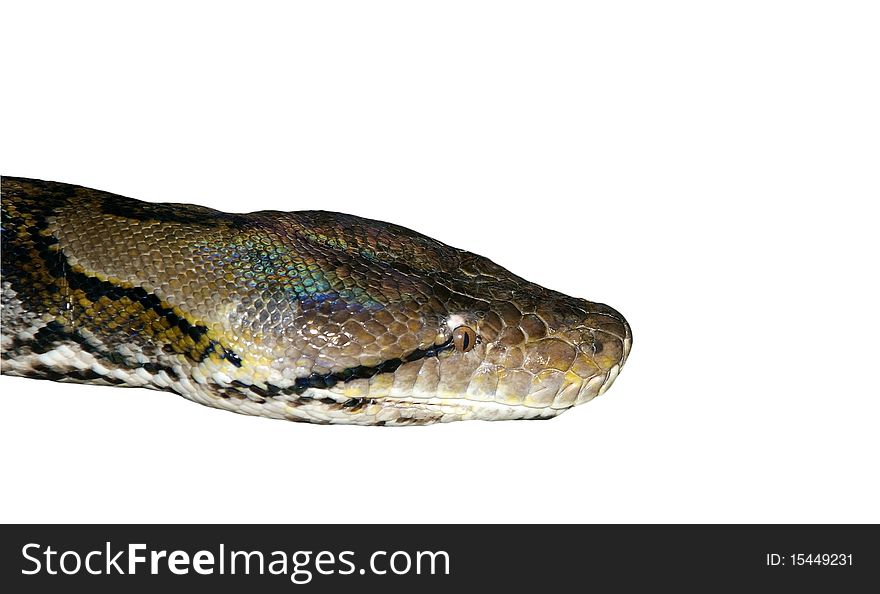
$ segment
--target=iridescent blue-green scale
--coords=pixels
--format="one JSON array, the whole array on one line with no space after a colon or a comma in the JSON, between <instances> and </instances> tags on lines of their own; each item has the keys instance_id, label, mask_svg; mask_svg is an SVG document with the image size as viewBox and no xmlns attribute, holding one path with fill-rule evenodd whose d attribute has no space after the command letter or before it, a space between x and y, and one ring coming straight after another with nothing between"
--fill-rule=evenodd
<instances>
[{"instance_id":1,"label":"iridescent blue-green scale","mask_svg":"<svg viewBox=\"0 0 880 594\"><path fill-rule=\"evenodd\" d=\"M237 236L233 242L218 244L206 242L202 249L215 265L230 272L236 280L256 294L280 299L319 303L339 300L371 309L381 306L365 289L357 286L347 286L330 270L326 271L314 257L298 255L280 240L265 234L253 233Z\"/></svg>"}]
</instances>

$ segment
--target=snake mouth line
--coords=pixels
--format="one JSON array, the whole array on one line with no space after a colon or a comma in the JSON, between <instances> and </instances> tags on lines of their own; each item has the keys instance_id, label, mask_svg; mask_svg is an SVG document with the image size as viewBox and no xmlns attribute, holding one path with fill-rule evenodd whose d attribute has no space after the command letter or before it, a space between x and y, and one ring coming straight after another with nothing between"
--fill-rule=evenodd
<instances>
[{"instance_id":1,"label":"snake mouth line","mask_svg":"<svg viewBox=\"0 0 880 594\"><path fill-rule=\"evenodd\" d=\"M398 399L388 398L362 399L355 408L345 408L344 404L325 397L325 399L308 399L290 409L287 418L296 420L301 411L322 422L333 424L338 423L359 423L396 426L405 426L464 420L512 420L516 419L529 420L548 419L559 415L568 409L539 408L495 402L469 401L465 399L448 399L444 401L420 401L412 399Z\"/></svg>"},{"instance_id":2,"label":"snake mouth line","mask_svg":"<svg viewBox=\"0 0 880 594\"><path fill-rule=\"evenodd\" d=\"M313 374L309 376L296 379L292 387L283 389L270 385L270 391L273 387L278 390L299 395L303 395L308 389L326 389L334 387L338 384L360 379L369 379L378 375L395 372L401 365L430 357L437 357L441 353L454 348L452 337L440 345L434 345L425 349L416 349L404 357L386 360L375 366L362 366L351 367L339 372L333 372L326 374Z\"/></svg>"}]
</instances>

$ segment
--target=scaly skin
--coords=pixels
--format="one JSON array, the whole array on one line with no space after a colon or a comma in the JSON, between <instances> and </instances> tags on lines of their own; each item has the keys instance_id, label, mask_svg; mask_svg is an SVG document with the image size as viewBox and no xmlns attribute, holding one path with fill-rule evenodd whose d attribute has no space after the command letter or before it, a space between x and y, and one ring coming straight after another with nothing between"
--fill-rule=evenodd
<instances>
[{"instance_id":1,"label":"scaly skin","mask_svg":"<svg viewBox=\"0 0 880 594\"><path fill-rule=\"evenodd\" d=\"M446 245L402 227L343 214L318 211L229 214L193 205L148 203L68 184L2 177L2 373L62 381L144 387L173 391L199 403L240 413L309 422L384 425L425 424L440 421L550 418L605 391L615 380L629 353L632 332L623 317L610 307L562 295L521 279L485 258ZM457 348L451 336L454 328L470 327L478 338L471 351Z\"/></svg>"}]
</instances>

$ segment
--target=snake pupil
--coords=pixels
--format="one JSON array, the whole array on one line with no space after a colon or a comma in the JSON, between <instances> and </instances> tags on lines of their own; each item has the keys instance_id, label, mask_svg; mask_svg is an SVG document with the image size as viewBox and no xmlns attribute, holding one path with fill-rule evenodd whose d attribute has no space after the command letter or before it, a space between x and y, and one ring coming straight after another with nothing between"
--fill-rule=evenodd
<instances>
[{"instance_id":1,"label":"snake pupil","mask_svg":"<svg viewBox=\"0 0 880 594\"><path fill-rule=\"evenodd\" d=\"M473 347L476 341L476 335L473 329L465 326L460 326L453 331L453 342L457 350L464 352L470 351Z\"/></svg>"}]
</instances>

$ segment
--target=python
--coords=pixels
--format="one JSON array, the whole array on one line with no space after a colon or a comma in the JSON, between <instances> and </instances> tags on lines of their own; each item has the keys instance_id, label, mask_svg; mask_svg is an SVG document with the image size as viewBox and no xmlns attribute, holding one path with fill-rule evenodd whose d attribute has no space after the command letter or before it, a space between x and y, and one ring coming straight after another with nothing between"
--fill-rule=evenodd
<instances>
[{"instance_id":1,"label":"python","mask_svg":"<svg viewBox=\"0 0 880 594\"><path fill-rule=\"evenodd\" d=\"M626 361L633 341L630 326L621 314L609 306L561 294L524 280L484 257L450 246L400 226L345 214L322 211L227 213L200 206L144 202L74 185L5 176L0 181L2 201L2 373L58 381L147 388L174 392L198 403L243 414L327 424L414 425L461 420L547 419L590 400L610 388ZM571 266L585 265L579 256Z\"/></svg>"}]
</instances>

